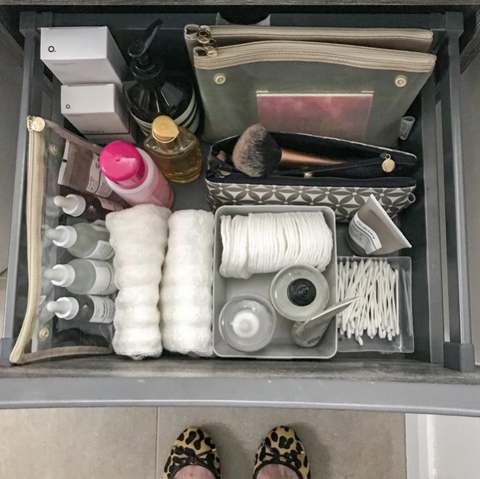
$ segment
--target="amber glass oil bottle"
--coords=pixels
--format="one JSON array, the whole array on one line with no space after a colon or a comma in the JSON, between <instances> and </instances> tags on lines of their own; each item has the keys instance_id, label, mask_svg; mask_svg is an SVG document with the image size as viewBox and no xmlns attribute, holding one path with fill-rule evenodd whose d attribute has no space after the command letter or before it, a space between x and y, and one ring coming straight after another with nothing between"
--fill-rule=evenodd
<instances>
[{"instance_id":1,"label":"amber glass oil bottle","mask_svg":"<svg viewBox=\"0 0 480 479\"><path fill-rule=\"evenodd\" d=\"M168 180L178 183L188 183L197 179L200 174L202 163L201 151L199 142L196 136L187 129L179 126L168 116L159 116L152 122L152 133L147 138L144 143L145 149L150 155L162 173Z\"/></svg>"}]
</instances>

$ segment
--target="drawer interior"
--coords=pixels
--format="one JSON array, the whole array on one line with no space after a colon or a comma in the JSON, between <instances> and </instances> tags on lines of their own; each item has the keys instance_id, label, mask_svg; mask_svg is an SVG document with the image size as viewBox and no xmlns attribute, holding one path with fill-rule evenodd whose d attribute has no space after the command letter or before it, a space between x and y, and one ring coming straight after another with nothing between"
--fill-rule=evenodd
<instances>
[{"instance_id":1,"label":"drawer interior","mask_svg":"<svg viewBox=\"0 0 480 479\"><path fill-rule=\"evenodd\" d=\"M369 378L379 377L384 372L400 378L412 371L417 361L427 363L442 363L444 358L444 325L446 314L444 299L447 278L445 244L442 234L442 226L445 222L442 166L437 158L436 85L443 74L440 60L438 71L427 83L409 111L417 120L411 135L399 148L417 155L420 167L416 173L417 184L415 203L399 215L398 224L414 247L410 250L401 251L412 258L413 312L415 351L410 355L369 353L340 353L330 361L243 361L227 359L196 359L166 355L157 360L127 363L124 358L90 358L54 361L44 365L28 365L21 368L38 376L60 374L98 376L167 374L167 368L172 368L174 376L210 376L227 371L228 376L254 377L259 374L269 375L279 371L286 377L312 374L317 377L333 374L340 378L349 379L348 368L358 371L364 370ZM39 14L29 13L23 16L23 31L27 33L26 60L42 71L36 78L26 82L24 95L28 114L41 114L58 122L63 121L59 111L59 82L46 71L47 80L43 80L43 66L38 57L38 39L29 44L28 39L42 26L108 25L116 41L124 54L138 31L146 27L157 17L164 19L164 26L155 40L156 49L163 52L166 65L174 65L177 70L187 75L193 75L183 40L183 26L189 23L211 24L216 21L213 13L125 14ZM10 262L6 325L3 335L1 357L6 365L9 349L18 335L25 310L28 284L26 258L25 210L23 199L18 200L16 217L18 234L17 255ZM273 14L271 24L309 26L351 26L352 15L301 15ZM199 208L207 209L205 181L197 181L188 185L173 185L176 196L175 209ZM366 15L364 24L370 26L395 26L395 20L402 27L430 28L433 20L427 15L403 15L375 20L372 15ZM346 225L337 225L338 256L351 255L351 251L346 244ZM440 49L446 31L436 27L434 48ZM203 144L204 169L209 145ZM427 376L434 370L428 365L424 372ZM19 167L19 174L24 176L24 170Z\"/></svg>"}]
</instances>

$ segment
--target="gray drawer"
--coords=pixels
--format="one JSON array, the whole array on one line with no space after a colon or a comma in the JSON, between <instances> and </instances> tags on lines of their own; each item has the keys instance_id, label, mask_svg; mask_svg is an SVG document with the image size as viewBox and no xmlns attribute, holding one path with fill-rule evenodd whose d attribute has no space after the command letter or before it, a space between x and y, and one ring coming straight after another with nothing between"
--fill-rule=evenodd
<instances>
[{"instance_id":1,"label":"gray drawer","mask_svg":"<svg viewBox=\"0 0 480 479\"><path fill-rule=\"evenodd\" d=\"M434 49L439 59L436 72L427 83L413 107L419 125L406 147L418 155L421 165L418 174L417 202L401 215L401 227L414 246L410 252L413 264L413 308L415 335L415 352L410 355L338 355L331 361L277 361L198 359L171 356L136 363L116 356L60 360L9 368L8 357L20 328L25 310L27 289L24 198L25 190L25 164L27 134L24 121L27 115L46 115L45 88L54 101L49 115L54 121L63 122L59 110L59 83L45 81L43 65L39 58L39 27L47 26L108 25L121 49L125 50L135 32L146 27L158 16L164 20L161 41L169 45L169 55L174 59L183 58L182 68L190 68L183 44L183 26L188 23L212 24L216 15L183 13L159 15L148 14L38 14L29 12L22 15L21 30L25 37L25 66L17 163L5 324L0 346L0 358L5 367L0 368L0 407L19 407L99 405L237 405L343 408L480 415L480 369L475 368L470 323L462 162L461 153L459 84L460 74L458 39L463 30L462 14L360 15L272 14L273 25L394 27L429 28L435 32ZM177 208L206 206L203 182L195 182L188 194L178 195ZM438 99L442 100L443 163L438 162L435 106ZM448 322L448 342L445 338L445 322Z\"/></svg>"}]
</instances>

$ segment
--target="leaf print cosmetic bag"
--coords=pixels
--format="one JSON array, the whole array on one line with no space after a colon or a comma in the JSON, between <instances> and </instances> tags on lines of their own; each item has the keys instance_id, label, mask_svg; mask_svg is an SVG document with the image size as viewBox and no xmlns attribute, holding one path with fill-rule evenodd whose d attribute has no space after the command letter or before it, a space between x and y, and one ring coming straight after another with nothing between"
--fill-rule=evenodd
<instances>
[{"instance_id":1,"label":"leaf print cosmetic bag","mask_svg":"<svg viewBox=\"0 0 480 479\"><path fill-rule=\"evenodd\" d=\"M216 143L210 148L209 165L206 177L208 200L213 210L223 205L303 205L326 206L334 209L338 222L348 222L373 193L390 217L394 217L415 201L414 191L416 187L416 180L411 176L416 168L417 160L415 154L336 139L289 133L271 133L281 147L312 154L328 151L338 158L345 158L345 163L340 166L323 166L313 170L293 170L275 171L264 178L251 178L234 168L231 155L238 137L229 138Z\"/></svg>"}]
</instances>

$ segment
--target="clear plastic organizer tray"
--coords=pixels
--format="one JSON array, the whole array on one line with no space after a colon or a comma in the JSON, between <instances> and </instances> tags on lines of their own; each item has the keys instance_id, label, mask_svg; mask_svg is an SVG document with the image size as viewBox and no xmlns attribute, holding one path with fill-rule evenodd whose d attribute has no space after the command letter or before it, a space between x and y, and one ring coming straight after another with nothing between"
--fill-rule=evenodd
<instances>
[{"instance_id":1,"label":"clear plastic organizer tray","mask_svg":"<svg viewBox=\"0 0 480 479\"><path fill-rule=\"evenodd\" d=\"M380 261L386 260L393 269L398 270L397 299L396 303L399 319L400 333L396 336L391 341L386 338L381 339L378 335L371 338L365 333L362 337L363 345L360 345L354 337L348 338L344 335L338 334L338 353L345 353L373 352L388 353L412 353L414 350L414 340L412 306L412 262L410 257L349 257L343 256L338 258L338 263L348 261L352 262L365 260Z\"/></svg>"},{"instance_id":2,"label":"clear plastic organizer tray","mask_svg":"<svg viewBox=\"0 0 480 479\"><path fill-rule=\"evenodd\" d=\"M329 359L337 353L337 337L336 326L333 320L322 339L314 348L302 348L296 345L291 338L291 329L295 322L285 318L277 312L277 324L274 336L270 344L261 350L249 353L238 351L228 345L222 338L219 328L219 316L224 305L234 297L246 294L254 294L263 296L270 301L270 284L276 273L254 275L248 279L223 278L219 272L222 257L221 220L222 216L248 215L250 213L272 213L314 211L323 211L327 224L333 233L333 245L332 260L323 273L330 287L330 295L328 306L335 304L337 296L336 288L337 268L336 237L336 226L334 213L330 208L317 206L277 206L222 206L215 213L214 274L214 286L213 290L214 300L213 316L214 320L214 351L219 357L232 358L282 359Z\"/></svg>"}]
</instances>

